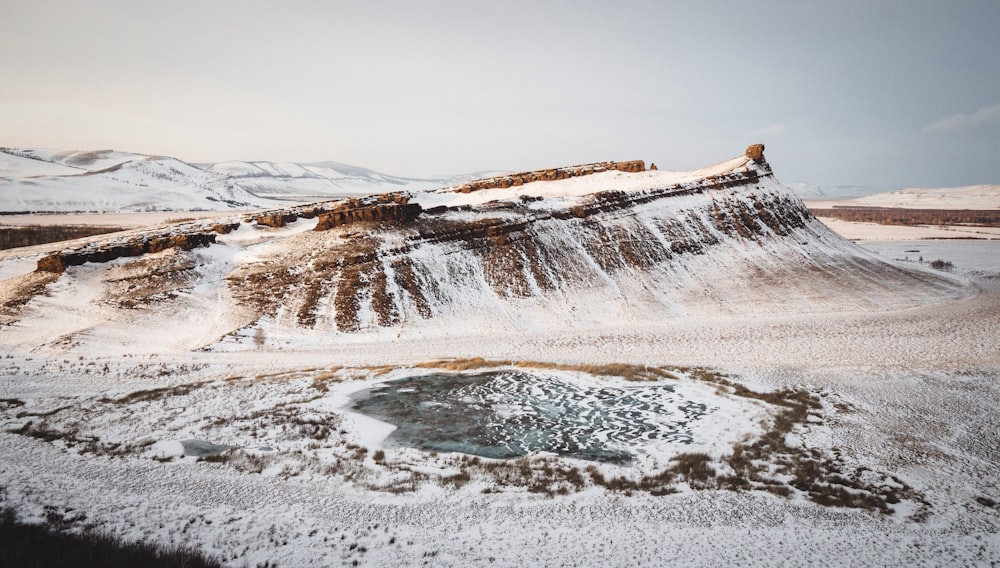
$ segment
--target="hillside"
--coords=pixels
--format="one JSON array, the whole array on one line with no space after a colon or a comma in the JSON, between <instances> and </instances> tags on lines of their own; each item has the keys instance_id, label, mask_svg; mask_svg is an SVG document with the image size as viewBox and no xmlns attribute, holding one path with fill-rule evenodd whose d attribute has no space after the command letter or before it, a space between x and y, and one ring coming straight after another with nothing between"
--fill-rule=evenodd
<instances>
[{"instance_id":1,"label":"hillside","mask_svg":"<svg viewBox=\"0 0 1000 568\"><path fill-rule=\"evenodd\" d=\"M38 258L38 271L6 281L7 340L23 344L104 344L119 349L246 349L253 335L296 349L310 349L319 344L421 337L454 337L551 332L570 326L577 330L645 326L651 322L706 317L897 309L964 294L960 285L941 275L896 267L842 239L816 220L795 196L774 177L758 146L745 155L693 172L646 171L642 162L612 162L501 176L432 191L394 193L262 212L240 218L222 218L92 240L88 245Z\"/></svg>"},{"instance_id":2,"label":"hillside","mask_svg":"<svg viewBox=\"0 0 1000 568\"><path fill-rule=\"evenodd\" d=\"M852 200L844 205L850 205L868 207L885 207L915 209L962 209L981 210L1000 209L1000 184L942 188L909 188L896 191L874 194Z\"/></svg>"},{"instance_id":3,"label":"hillside","mask_svg":"<svg viewBox=\"0 0 1000 568\"><path fill-rule=\"evenodd\" d=\"M306 202L350 195L361 195L406 189L417 190L448 185L466 177L435 179L402 178L334 162L307 164L258 162L229 162L218 164L190 164L174 158L105 150L80 152L33 149L0 148L0 212L110 212L243 210L275 206L291 202Z\"/></svg>"},{"instance_id":4,"label":"hillside","mask_svg":"<svg viewBox=\"0 0 1000 568\"><path fill-rule=\"evenodd\" d=\"M402 190L416 191L442 187L464 180L468 176L462 176L434 179L407 178L383 174L368 169L330 161L310 163L282 163L259 161L249 162L232 161L205 165L206 170L227 176L232 184L260 198L284 201L309 201L336 196L354 195L359 196Z\"/></svg>"}]
</instances>

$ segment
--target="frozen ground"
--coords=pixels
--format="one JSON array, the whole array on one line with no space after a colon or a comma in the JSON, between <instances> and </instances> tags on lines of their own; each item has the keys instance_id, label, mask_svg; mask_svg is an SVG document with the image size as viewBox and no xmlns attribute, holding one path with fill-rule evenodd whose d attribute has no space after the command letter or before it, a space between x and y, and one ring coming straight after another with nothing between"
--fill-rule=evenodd
<instances>
[{"instance_id":1,"label":"frozen ground","mask_svg":"<svg viewBox=\"0 0 1000 568\"><path fill-rule=\"evenodd\" d=\"M127 261L79 267L36 299L20 325L0 327L0 501L26 518L74 529L95 528L129 538L194 546L235 566L272 562L282 566L367 565L649 565L807 564L828 565L988 565L1000 562L1000 383L1000 272L997 242L864 243L871 252L895 264L930 274L917 258L950 260L954 270L936 275L958 286L926 289L895 305L891 289L879 294L877 278L866 284L869 300L839 303L843 290L811 290L817 310L777 309L781 287L776 284L746 290L724 310L699 312L697 317L636 317L578 327L460 327L461 333L388 332L351 341L281 343L270 329L261 350L250 335L226 344L213 343L214 327L241 314L218 312L226 293L215 286L237 264L266 254L274 236L302 233L312 226L304 220L272 233L244 227L214 246L185 255L167 251L147 260L162 271L193 260L193 284L164 288L170 310L138 310L134 320L124 321L99 292L134 277ZM713 410L691 424L691 440L632 441L636 462L623 467L537 453L507 469L446 452L430 453L383 443L394 427L347 410L351 394L392 380L439 371L426 361L471 357L527 363L516 368L582 387L565 391L584 400L589 389L636 389L663 384ZM755 467L787 492L701 488L695 478L675 480L665 492L616 490L572 476L594 469L602 478L633 480L659 472L683 453L703 452L722 475L733 451L775 431L782 405L739 393L737 385L763 392L797 388L817 404L781 437L781 456L757 455ZM794 484L779 461L806 454L856 480L852 493L876 490L899 495L883 510L821 505ZM613 373L615 363L672 369L652 382L629 383ZM4 277L16 278L31 270L31 255L5 258ZM726 373L728 385L707 380L697 366Z\"/></svg>"},{"instance_id":2,"label":"frozen ground","mask_svg":"<svg viewBox=\"0 0 1000 568\"><path fill-rule=\"evenodd\" d=\"M72 425L108 443L135 444L116 456L82 452L80 446L3 432L2 500L29 518L106 529L129 538L185 543L222 557L236 566L269 561L284 565L370 564L631 565L764 563L879 565L989 564L1000 560L1000 523L995 503L1000 500L1000 420L995 409L1000 399L1000 313L994 256L962 252L964 243L955 242L944 251L963 271L971 270L982 293L946 305L891 312L688 321L612 335L586 334L485 341L402 343L389 350L374 345L348 346L322 353L200 353L139 357L11 352L4 361L0 397L25 403L6 403L5 432L56 409L47 419L54 428ZM336 419L345 443L368 448L359 471L379 471L371 456L386 429L340 409L348 391L394 375L379 375L369 367L400 366L440 356L468 356L595 363L619 361L706 365L736 373L740 381L760 390L799 385L837 397L842 405L797 435L808 446L839 452L848 463L893 474L919 492L930 506L924 519L915 521L904 506L891 515L821 505L758 491L681 490L674 495L620 494L595 488L548 498L516 491L483 494L474 484L459 489L433 482L399 495L319 471L295 450L322 456L334 450L310 449L262 423L238 435L233 417L287 405L295 417ZM257 473L189 457L166 460L187 439L205 439L281 456ZM321 398L311 385L334 363L367 380L339 383ZM390 459L437 471L455 467L443 455L429 460L412 451L388 450ZM131 404L100 403L151 388L206 383L186 394L183 388L160 398L136 396Z\"/></svg>"}]
</instances>

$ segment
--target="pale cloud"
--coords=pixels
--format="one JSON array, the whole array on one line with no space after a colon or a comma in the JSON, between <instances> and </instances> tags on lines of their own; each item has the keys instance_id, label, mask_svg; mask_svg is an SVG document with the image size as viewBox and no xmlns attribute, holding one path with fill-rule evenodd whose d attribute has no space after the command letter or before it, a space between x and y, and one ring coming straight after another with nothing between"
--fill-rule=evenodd
<instances>
[{"instance_id":1,"label":"pale cloud","mask_svg":"<svg viewBox=\"0 0 1000 568\"><path fill-rule=\"evenodd\" d=\"M922 132L946 132L971 128L993 121L1000 121L1000 103L994 105L980 108L975 112L971 114L964 114L960 113L939 119L923 126Z\"/></svg>"},{"instance_id":2,"label":"pale cloud","mask_svg":"<svg viewBox=\"0 0 1000 568\"><path fill-rule=\"evenodd\" d=\"M765 127L755 130L749 132L748 134L751 136L768 136L780 134L784 132L786 128L784 124L772 124Z\"/></svg>"}]
</instances>

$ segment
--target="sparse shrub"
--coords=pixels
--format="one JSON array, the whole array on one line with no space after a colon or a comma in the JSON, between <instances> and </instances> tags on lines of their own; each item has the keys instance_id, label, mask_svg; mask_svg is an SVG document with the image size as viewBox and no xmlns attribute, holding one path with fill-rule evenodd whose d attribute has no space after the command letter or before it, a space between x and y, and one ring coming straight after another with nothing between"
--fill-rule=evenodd
<instances>
[{"instance_id":1,"label":"sparse shrub","mask_svg":"<svg viewBox=\"0 0 1000 568\"><path fill-rule=\"evenodd\" d=\"M681 476L693 487L707 487L713 482L717 472L710 466L711 458L708 454L702 453L682 453L673 458L674 465L671 470Z\"/></svg>"},{"instance_id":2,"label":"sparse shrub","mask_svg":"<svg viewBox=\"0 0 1000 568\"><path fill-rule=\"evenodd\" d=\"M207 455L199 457L198 462L218 463L224 463L229 462L232 458L233 452L228 451L217 454Z\"/></svg>"},{"instance_id":3,"label":"sparse shrub","mask_svg":"<svg viewBox=\"0 0 1000 568\"><path fill-rule=\"evenodd\" d=\"M85 568L95 567L121 567L144 566L152 568L182 566L190 568L215 567L221 566L218 562L195 551L175 546L162 546L141 542L126 542L116 537L98 533L70 534L60 533L53 526L21 524L11 510L2 510L0 514L0 566L73 566Z\"/></svg>"},{"instance_id":4,"label":"sparse shrub","mask_svg":"<svg viewBox=\"0 0 1000 568\"><path fill-rule=\"evenodd\" d=\"M443 477L441 480L444 484L453 486L457 489L462 487L471 480L471 476L468 470L463 468L459 473Z\"/></svg>"},{"instance_id":5,"label":"sparse shrub","mask_svg":"<svg viewBox=\"0 0 1000 568\"><path fill-rule=\"evenodd\" d=\"M937 270L951 270L954 266L952 262L940 259L936 259L930 263L931 267Z\"/></svg>"},{"instance_id":6,"label":"sparse shrub","mask_svg":"<svg viewBox=\"0 0 1000 568\"><path fill-rule=\"evenodd\" d=\"M120 227L96 226L49 226L34 225L30 226L8 227L0 228L0 250L44 244L116 232L124 230Z\"/></svg>"}]
</instances>

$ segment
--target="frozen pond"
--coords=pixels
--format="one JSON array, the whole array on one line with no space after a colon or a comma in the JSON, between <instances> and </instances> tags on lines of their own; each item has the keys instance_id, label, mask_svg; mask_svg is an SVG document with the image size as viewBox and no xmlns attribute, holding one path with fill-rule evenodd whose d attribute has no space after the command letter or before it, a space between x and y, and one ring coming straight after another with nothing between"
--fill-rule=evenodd
<instances>
[{"instance_id":1,"label":"frozen pond","mask_svg":"<svg viewBox=\"0 0 1000 568\"><path fill-rule=\"evenodd\" d=\"M668 382L631 386L598 386L546 375L514 371L492 371L472 374L441 373L396 379L352 395L351 409L397 426L385 441L387 446L408 446L427 451L458 452L493 458L507 458L521 456L533 451L544 451L575 458L616 463L628 463L643 443L654 440L687 444L692 442L691 424L715 409L703 403L687 400Z\"/></svg>"}]
</instances>

